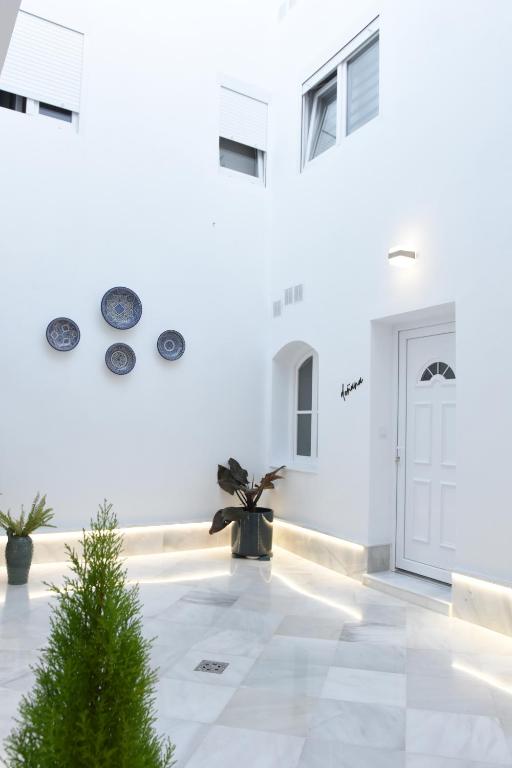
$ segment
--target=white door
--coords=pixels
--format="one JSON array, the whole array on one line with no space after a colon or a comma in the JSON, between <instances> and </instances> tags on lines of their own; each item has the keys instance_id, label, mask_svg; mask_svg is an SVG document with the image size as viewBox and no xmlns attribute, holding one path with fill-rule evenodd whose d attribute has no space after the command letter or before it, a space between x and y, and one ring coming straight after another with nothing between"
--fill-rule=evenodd
<instances>
[{"instance_id":1,"label":"white door","mask_svg":"<svg viewBox=\"0 0 512 768\"><path fill-rule=\"evenodd\" d=\"M396 563L397 567L451 583L451 574L454 564L456 541L456 455L455 451L456 397L455 324L449 324L399 332L399 347L398 441L397 446L397 524Z\"/></svg>"}]
</instances>

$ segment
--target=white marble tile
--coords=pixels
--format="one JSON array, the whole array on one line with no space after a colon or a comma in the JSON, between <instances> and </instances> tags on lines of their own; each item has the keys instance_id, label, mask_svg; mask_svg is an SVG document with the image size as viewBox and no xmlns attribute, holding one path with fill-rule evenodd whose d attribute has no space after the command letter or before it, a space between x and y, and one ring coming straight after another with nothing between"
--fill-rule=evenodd
<instances>
[{"instance_id":1,"label":"white marble tile","mask_svg":"<svg viewBox=\"0 0 512 768\"><path fill-rule=\"evenodd\" d=\"M406 642L406 631L405 627L397 627L375 622L360 621L362 622L346 622L340 635L340 641L351 642L360 642L372 644L378 644L383 643L387 645L405 646Z\"/></svg>"},{"instance_id":2,"label":"white marble tile","mask_svg":"<svg viewBox=\"0 0 512 768\"><path fill-rule=\"evenodd\" d=\"M337 741L358 746L365 746L380 749L386 749L403 752L405 743L405 710L399 707L371 704L320 699L314 710L308 735L313 738Z\"/></svg>"},{"instance_id":3,"label":"white marble tile","mask_svg":"<svg viewBox=\"0 0 512 768\"><path fill-rule=\"evenodd\" d=\"M336 651L332 665L336 666L399 673L405 672L406 660L406 647L400 646L359 642L350 642L340 641L336 647Z\"/></svg>"},{"instance_id":4,"label":"white marble tile","mask_svg":"<svg viewBox=\"0 0 512 768\"><path fill-rule=\"evenodd\" d=\"M494 586L484 580L469 578L454 573L453 582L453 615L465 620L511 636L512 632L512 588L500 586Z\"/></svg>"},{"instance_id":5,"label":"white marble tile","mask_svg":"<svg viewBox=\"0 0 512 768\"><path fill-rule=\"evenodd\" d=\"M283 620L284 616L278 612L268 611L263 612L244 609L239 607L239 600L230 610L223 614L218 623L223 629L231 629L258 633L258 636L270 639Z\"/></svg>"},{"instance_id":6,"label":"white marble tile","mask_svg":"<svg viewBox=\"0 0 512 768\"><path fill-rule=\"evenodd\" d=\"M259 659L251 669L244 681L244 686L255 688L262 688L271 691L277 691L299 695L320 696L328 670L328 666L315 665L299 660L287 660Z\"/></svg>"},{"instance_id":7,"label":"white marble tile","mask_svg":"<svg viewBox=\"0 0 512 768\"><path fill-rule=\"evenodd\" d=\"M238 689L220 716L218 723L236 728L253 729L259 731L268 731L303 737L307 735L313 709L316 700L304 695L294 695L263 689L242 688Z\"/></svg>"},{"instance_id":8,"label":"white marble tile","mask_svg":"<svg viewBox=\"0 0 512 768\"><path fill-rule=\"evenodd\" d=\"M321 566L329 568L338 573L357 577L361 577L367 566L367 551L365 547L355 545L332 536L326 535L300 526L296 526L283 521L277 520L274 527L274 540L276 548L282 547Z\"/></svg>"},{"instance_id":9,"label":"white marble tile","mask_svg":"<svg viewBox=\"0 0 512 768\"><path fill-rule=\"evenodd\" d=\"M407 675L407 706L416 709L438 710L439 711L494 716L496 711L490 687L485 683L452 669L451 673L438 677L430 675Z\"/></svg>"},{"instance_id":10,"label":"white marble tile","mask_svg":"<svg viewBox=\"0 0 512 768\"><path fill-rule=\"evenodd\" d=\"M433 755L416 755L406 754L405 768L496 768L493 764L478 762L462 759L463 760L431 756Z\"/></svg>"},{"instance_id":11,"label":"white marble tile","mask_svg":"<svg viewBox=\"0 0 512 768\"><path fill-rule=\"evenodd\" d=\"M404 674L337 667L330 667L320 695L324 698L380 704L386 704L405 708L406 700L406 678Z\"/></svg>"},{"instance_id":12,"label":"white marble tile","mask_svg":"<svg viewBox=\"0 0 512 768\"><path fill-rule=\"evenodd\" d=\"M448 677L452 675L453 671L453 665L458 663L480 668L481 664L479 655L473 654L462 654L447 650L423 649L407 648L406 655L406 671L408 675L429 675L437 677Z\"/></svg>"},{"instance_id":13,"label":"white marble tile","mask_svg":"<svg viewBox=\"0 0 512 768\"><path fill-rule=\"evenodd\" d=\"M0 746L4 739L11 731L15 724L14 719L18 713L18 708L22 695L20 691L13 690L6 688L0 687ZM1 755L1 746L0 753Z\"/></svg>"},{"instance_id":14,"label":"white marble tile","mask_svg":"<svg viewBox=\"0 0 512 768\"><path fill-rule=\"evenodd\" d=\"M406 757L404 752L355 746L333 741L324 741L307 738L304 747L298 768L405 768Z\"/></svg>"},{"instance_id":15,"label":"white marble tile","mask_svg":"<svg viewBox=\"0 0 512 768\"><path fill-rule=\"evenodd\" d=\"M206 724L183 720L175 718L167 718L159 717L155 725L156 731L159 736L168 737L175 746L174 758L178 766L183 766L192 754L202 742L208 732L210 726Z\"/></svg>"},{"instance_id":16,"label":"white marble tile","mask_svg":"<svg viewBox=\"0 0 512 768\"><path fill-rule=\"evenodd\" d=\"M260 660L272 659L280 661L326 666L333 664L337 654L339 643L335 640L328 640L281 635L276 634L270 640L261 653Z\"/></svg>"},{"instance_id":17,"label":"white marble tile","mask_svg":"<svg viewBox=\"0 0 512 768\"><path fill-rule=\"evenodd\" d=\"M217 686L180 680L175 680L167 678L161 678L158 683L156 700L159 714L166 718L175 718L205 723L212 723L217 719L235 692L236 688L225 686Z\"/></svg>"},{"instance_id":18,"label":"white marble tile","mask_svg":"<svg viewBox=\"0 0 512 768\"><path fill-rule=\"evenodd\" d=\"M211 728L201 744L187 763L186 768L228 768L240 766L247 768L296 768L305 739L297 737L272 733L263 734L253 730L235 729L220 725Z\"/></svg>"},{"instance_id":19,"label":"white marble tile","mask_svg":"<svg viewBox=\"0 0 512 768\"><path fill-rule=\"evenodd\" d=\"M224 630L220 627L215 627L209 636L205 636L197 641L192 647L194 651L200 651L204 653L220 655L227 653L234 655L246 656L255 658L259 656L265 646L265 640L256 632L228 629Z\"/></svg>"},{"instance_id":20,"label":"white marble tile","mask_svg":"<svg viewBox=\"0 0 512 768\"><path fill-rule=\"evenodd\" d=\"M512 758L502 729L497 719L484 716L408 709L407 714L406 739L406 751L412 753L428 754L476 761L505 766L512 765Z\"/></svg>"},{"instance_id":21,"label":"white marble tile","mask_svg":"<svg viewBox=\"0 0 512 768\"><path fill-rule=\"evenodd\" d=\"M312 638L328 640L338 640L343 629L344 624L342 620L335 617L331 619L322 618L311 621L310 617L302 615L287 615L283 620L276 630L276 634L281 635Z\"/></svg>"}]
</instances>

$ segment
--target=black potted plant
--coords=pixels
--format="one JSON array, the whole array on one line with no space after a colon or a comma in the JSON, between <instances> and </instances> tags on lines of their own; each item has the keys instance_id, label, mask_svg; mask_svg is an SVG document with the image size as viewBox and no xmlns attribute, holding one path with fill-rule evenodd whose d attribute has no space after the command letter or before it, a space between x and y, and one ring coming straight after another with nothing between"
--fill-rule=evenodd
<instances>
[{"instance_id":1,"label":"black potted plant","mask_svg":"<svg viewBox=\"0 0 512 768\"><path fill-rule=\"evenodd\" d=\"M0 527L4 528L8 537L5 553L9 586L27 584L33 553L33 543L30 534L41 527L55 527L49 522L54 517L52 508L46 508L46 494L41 498L38 492L32 504L30 511L27 516L22 505L20 517L16 519L11 516L10 510L6 513L0 512Z\"/></svg>"},{"instance_id":2,"label":"black potted plant","mask_svg":"<svg viewBox=\"0 0 512 768\"><path fill-rule=\"evenodd\" d=\"M240 558L246 557L268 560L272 557L272 536L273 510L268 508L256 508L265 490L274 488L274 481L281 478L280 472L284 466L266 474L257 485L253 481L249 484L248 473L235 459L229 458L228 467L218 465L217 481L220 487L232 496L236 495L242 506L238 507L227 507L216 512L209 533L213 534L222 530L233 522L231 534L232 556Z\"/></svg>"}]
</instances>

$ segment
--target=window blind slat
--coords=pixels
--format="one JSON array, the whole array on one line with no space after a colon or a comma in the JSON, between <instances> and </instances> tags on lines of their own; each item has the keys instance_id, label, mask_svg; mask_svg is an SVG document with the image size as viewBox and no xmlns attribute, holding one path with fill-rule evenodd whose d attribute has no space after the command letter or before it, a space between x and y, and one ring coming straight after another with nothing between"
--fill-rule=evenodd
<instances>
[{"instance_id":1,"label":"window blind slat","mask_svg":"<svg viewBox=\"0 0 512 768\"><path fill-rule=\"evenodd\" d=\"M221 85L220 124L220 136L224 138L262 150L267 151L267 119L268 105L264 102Z\"/></svg>"},{"instance_id":2,"label":"window blind slat","mask_svg":"<svg viewBox=\"0 0 512 768\"><path fill-rule=\"evenodd\" d=\"M80 112L80 98L82 71L83 34L26 12L20 11L18 16L0 80L0 89L76 112Z\"/></svg>"},{"instance_id":3,"label":"window blind slat","mask_svg":"<svg viewBox=\"0 0 512 768\"><path fill-rule=\"evenodd\" d=\"M348 62L347 122L347 134L363 125L378 114L379 108L379 41L377 40Z\"/></svg>"}]
</instances>

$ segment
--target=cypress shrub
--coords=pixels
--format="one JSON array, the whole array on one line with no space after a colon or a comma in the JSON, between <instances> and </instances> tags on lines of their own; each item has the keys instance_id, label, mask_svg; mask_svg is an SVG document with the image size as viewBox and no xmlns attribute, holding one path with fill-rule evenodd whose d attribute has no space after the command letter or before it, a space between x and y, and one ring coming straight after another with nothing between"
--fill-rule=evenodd
<instances>
[{"instance_id":1,"label":"cypress shrub","mask_svg":"<svg viewBox=\"0 0 512 768\"><path fill-rule=\"evenodd\" d=\"M121 560L122 536L117 530L117 520L111 504L101 505L89 532L84 531L81 542L82 556L67 546L71 573L61 587L49 585L55 596L48 642L34 671L36 679L32 692L22 699L16 726L6 740L6 765L10 768L171 768L174 748L169 741L156 736L154 690L157 673L150 668L150 641L143 638L140 600L137 587L127 587L126 571Z\"/></svg>"}]
</instances>

